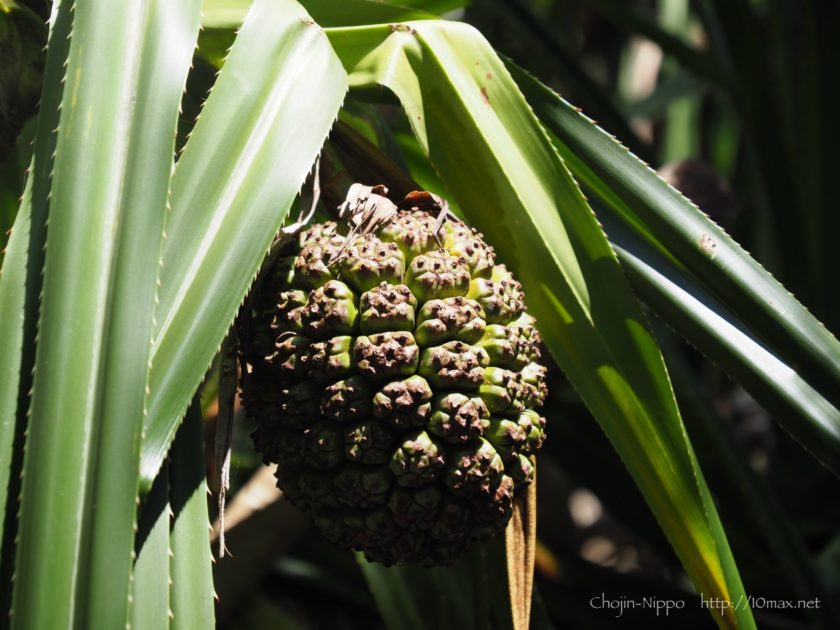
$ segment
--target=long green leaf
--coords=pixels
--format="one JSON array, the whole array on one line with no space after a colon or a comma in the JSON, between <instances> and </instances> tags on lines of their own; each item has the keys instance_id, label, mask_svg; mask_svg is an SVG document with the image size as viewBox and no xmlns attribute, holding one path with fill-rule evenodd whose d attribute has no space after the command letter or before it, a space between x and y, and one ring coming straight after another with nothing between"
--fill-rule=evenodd
<instances>
[{"instance_id":1,"label":"long green leaf","mask_svg":"<svg viewBox=\"0 0 840 630\"><path fill-rule=\"evenodd\" d=\"M134 568L131 626L138 630L156 630L168 628L210 628L214 626L214 595L203 443L203 431L200 400L196 397L177 433L168 459L163 464L141 509L137 541L138 553Z\"/></svg>"},{"instance_id":2,"label":"long green leaf","mask_svg":"<svg viewBox=\"0 0 840 630\"><path fill-rule=\"evenodd\" d=\"M237 28L241 24L254 0L203 0L202 5L202 15L201 22L203 28Z\"/></svg>"},{"instance_id":3,"label":"long green leaf","mask_svg":"<svg viewBox=\"0 0 840 630\"><path fill-rule=\"evenodd\" d=\"M714 402L680 351L665 334L659 334L663 350L684 414L686 424L717 490L715 499L721 513L738 533L732 544L740 558L750 557L748 562L754 567L778 567L776 575L763 574L764 583L787 591L802 599L818 597L825 602L820 607L805 612L809 620L816 623L814 627L835 628L840 624L839 604L832 599L825 585L820 583L814 564L802 536L782 507L764 477L756 472L733 434L732 428L715 410ZM752 578L761 584L761 578L756 579L754 568ZM742 565L743 573L750 571Z\"/></svg>"},{"instance_id":4,"label":"long green leaf","mask_svg":"<svg viewBox=\"0 0 840 630\"><path fill-rule=\"evenodd\" d=\"M683 269L734 315L762 346L796 371L798 377L828 401L833 408L840 408L840 343L778 282L704 214L616 141L556 94L519 69L511 67L515 77L538 115L556 136L558 148L577 177L612 212L663 255ZM831 409L814 415L778 418L785 428L807 446L814 448L813 438L818 435L826 441L817 449L835 469L840 455L840 425ZM803 389L801 404L815 409ZM767 368L759 361L751 368L759 374ZM744 384L761 397L749 381Z\"/></svg>"},{"instance_id":5,"label":"long green leaf","mask_svg":"<svg viewBox=\"0 0 840 630\"><path fill-rule=\"evenodd\" d=\"M170 606L170 558L171 552L170 535L171 507L169 501L169 465L164 463L140 509L136 542L137 552L133 570L131 606L131 629L136 630L162 630L168 627L171 613ZM197 565L196 572L201 569Z\"/></svg>"},{"instance_id":6,"label":"long green leaf","mask_svg":"<svg viewBox=\"0 0 840 630\"><path fill-rule=\"evenodd\" d=\"M167 225L150 382L151 395L141 465L142 485L146 490L154 478L188 404L227 331L273 239L279 229L336 116L346 90L346 76L322 31L293 0L257 0L251 9L177 165L172 179L171 212Z\"/></svg>"},{"instance_id":7,"label":"long green leaf","mask_svg":"<svg viewBox=\"0 0 840 630\"><path fill-rule=\"evenodd\" d=\"M3 364L0 368L0 505L4 511L0 526L0 581L10 583L14 563L13 552L18 507L19 479L22 463L22 446L32 379L32 374L45 245L49 193L63 85L64 63L69 47L68 38L71 26L71 14L68 2L55 1L53 8L41 101L34 144L34 154L26 181L24 192L0 270L0 336L3 340ZM5 614L10 603L10 594L6 589L3 593L1 614ZM8 497L16 497L12 503Z\"/></svg>"},{"instance_id":8,"label":"long green leaf","mask_svg":"<svg viewBox=\"0 0 840 630\"><path fill-rule=\"evenodd\" d=\"M170 567L172 616L170 627L174 630L214 627L214 598L208 505L208 492L205 476L205 464L203 444L203 427L200 402L196 397L173 442L170 467L170 504L172 508L171 549Z\"/></svg>"},{"instance_id":9,"label":"long green leaf","mask_svg":"<svg viewBox=\"0 0 840 630\"><path fill-rule=\"evenodd\" d=\"M398 6L400 3L391 4L374 0L345 0L338 2L331 0L300 0L302 4L316 21L323 27L340 26L360 26L372 24L392 23L409 20L434 19L438 16L423 10Z\"/></svg>"},{"instance_id":10,"label":"long green leaf","mask_svg":"<svg viewBox=\"0 0 840 630\"><path fill-rule=\"evenodd\" d=\"M772 352L724 306L681 269L666 259L613 217L605 215L603 222L636 293L679 333L710 358L748 391L787 427L797 427L796 436L805 447L840 476L840 458L834 445L840 442L840 411L804 380L793 365L788 364Z\"/></svg>"},{"instance_id":11,"label":"long green leaf","mask_svg":"<svg viewBox=\"0 0 840 630\"><path fill-rule=\"evenodd\" d=\"M20 450L25 422L27 392L20 392L22 364L31 361L24 361L25 354L32 354L32 347L24 350L24 339L29 338L29 344L34 345L34 324L37 318L37 295L27 297L27 261L31 222L31 182L30 178L10 239L3 265L0 269L0 334L5 341L4 364L0 369L0 505L3 511L0 521L0 544L3 540L7 520L14 532L14 521L17 516L17 493L13 488L10 494L10 480L20 475ZM0 549L0 565L8 571L13 544L1 544ZM31 336L24 333L28 321ZM8 502L10 496L15 498Z\"/></svg>"},{"instance_id":12,"label":"long green leaf","mask_svg":"<svg viewBox=\"0 0 840 630\"><path fill-rule=\"evenodd\" d=\"M530 310L542 324L545 343L599 421L633 475L700 593L737 601L744 592L709 493L683 428L660 353L614 255L577 187L504 66L479 33L463 24L431 21L406 23L399 28L335 29L329 35L351 74L351 87L366 87L381 83L399 96L414 131L440 176L470 222L487 235L490 241L504 246L505 260L523 282ZM728 625L754 626L749 609L730 610L719 622Z\"/></svg>"},{"instance_id":13,"label":"long green leaf","mask_svg":"<svg viewBox=\"0 0 840 630\"><path fill-rule=\"evenodd\" d=\"M301 0L301 4L315 21L323 27L336 26L352 26L398 22L407 20L434 19L438 16L421 6L410 7L403 3L390 3L379 0L343 0L339 3L332 0ZM242 22L253 0L203 0L202 25L208 28L222 29L227 28L236 28ZM447 4L439 2L430 4Z\"/></svg>"},{"instance_id":14,"label":"long green leaf","mask_svg":"<svg viewBox=\"0 0 840 630\"><path fill-rule=\"evenodd\" d=\"M122 627L126 622L133 548L139 452L159 255L178 108L198 28L199 3L135 2L110 4L75 2L50 198L49 224L30 420L26 445L12 627Z\"/></svg>"}]
</instances>

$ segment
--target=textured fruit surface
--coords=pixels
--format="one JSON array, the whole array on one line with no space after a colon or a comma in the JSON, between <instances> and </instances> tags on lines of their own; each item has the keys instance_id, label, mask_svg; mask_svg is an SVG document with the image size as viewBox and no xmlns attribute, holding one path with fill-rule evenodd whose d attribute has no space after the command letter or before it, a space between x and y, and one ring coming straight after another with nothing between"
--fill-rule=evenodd
<instances>
[{"instance_id":1,"label":"textured fruit surface","mask_svg":"<svg viewBox=\"0 0 840 630\"><path fill-rule=\"evenodd\" d=\"M278 485L290 501L310 513L323 534L338 545L363 551L368 559L382 563L413 562L448 564L472 542L500 533L510 518L513 498L533 479L534 454L543 442L545 421L535 410L545 399L544 368L538 363L540 336L525 309L521 286L502 265L496 265L493 251L476 231L452 219L434 235L435 217L420 209L403 209L374 233L355 237L339 259L329 262L344 241L344 229L332 222L310 226L275 263L252 306L243 351L248 372L243 385L245 406L258 425L253 440L266 461L278 463Z\"/></svg>"}]
</instances>

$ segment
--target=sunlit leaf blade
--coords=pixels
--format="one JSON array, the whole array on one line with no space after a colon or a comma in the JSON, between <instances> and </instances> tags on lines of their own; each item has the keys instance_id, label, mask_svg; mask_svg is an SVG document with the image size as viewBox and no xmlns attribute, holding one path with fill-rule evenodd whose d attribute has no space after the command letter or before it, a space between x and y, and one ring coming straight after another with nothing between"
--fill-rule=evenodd
<instances>
[{"instance_id":1,"label":"sunlit leaf blade","mask_svg":"<svg viewBox=\"0 0 840 630\"><path fill-rule=\"evenodd\" d=\"M162 465L142 506L138 525L137 552L132 582L131 627L137 630L157 630L163 628L210 628L214 626L214 591L209 532L208 498L203 447L203 428L199 400L195 399L175 437L169 457Z\"/></svg>"},{"instance_id":2,"label":"sunlit leaf blade","mask_svg":"<svg viewBox=\"0 0 840 630\"><path fill-rule=\"evenodd\" d=\"M330 36L344 63L352 70L351 86L366 87L378 83L389 87L400 99L416 136L469 221L503 249L505 262L511 266L525 288L530 312L541 322L544 341L605 430L645 496L700 593L733 601L745 594L696 459L684 431L658 348L610 247L573 180L499 58L477 31L459 23L413 22L396 29L331 29ZM739 609L717 619L724 626L754 627L749 609Z\"/></svg>"},{"instance_id":3,"label":"sunlit leaf blade","mask_svg":"<svg viewBox=\"0 0 840 630\"><path fill-rule=\"evenodd\" d=\"M747 390L796 436L801 443L836 474L840 475L840 456L836 447L840 442L840 411L809 385L796 370L773 353L726 308L686 274L612 217L604 217L605 227L637 294L679 333L710 358Z\"/></svg>"},{"instance_id":4,"label":"sunlit leaf blade","mask_svg":"<svg viewBox=\"0 0 840 630\"><path fill-rule=\"evenodd\" d=\"M25 194L25 200L17 216L0 273L0 334L4 340L3 364L0 368L0 505L3 511L0 521L0 542L3 538L5 520L17 517L17 504L15 500L7 502L9 496L16 497L17 492L8 493L10 480L12 476L12 461L15 453L19 453L20 445L14 449L16 438L22 441L22 427L25 411L17 413L18 408L26 404L26 394L21 395L19 388L21 381L21 364L24 353L24 328L27 318L34 322L37 317L37 301L27 309L26 283L27 267L26 263L31 221L30 183ZM11 552L11 546L7 550L4 545L0 550L0 563L4 562L3 557Z\"/></svg>"},{"instance_id":5,"label":"sunlit leaf blade","mask_svg":"<svg viewBox=\"0 0 840 630\"><path fill-rule=\"evenodd\" d=\"M469 4L463 0L409 0L405 2L386 2L382 0L342 0L338 3L334 0L301 0L300 2L312 18L322 27L341 26L356 26L437 18L439 14ZM202 25L207 28L236 28L242 21L253 0L203 0Z\"/></svg>"},{"instance_id":6,"label":"sunlit leaf blade","mask_svg":"<svg viewBox=\"0 0 840 630\"><path fill-rule=\"evenodd\" d=\"M237 28L243 21L253 1L254 0L203 0L202 5L202 12L201 23L203 28Z\"/></svg>"},{"instance_id":7,"label":"sunlit leaf blade","mask_svg":"<svg viewBox=\"0 0 840 630\"><path fill-rule=\"evenodd\" d=\"M139 450L164 211L171 167L178 107L197 34L199 2L144 2L139 0L111 5L78 1L73 8L73 21L49 205L49 222L31 408L25 454L12 624L16 628L51 627L121 627L126 623L134 533Z\"/></svg>"},{"instance_id":8,"label":"sunlit leaf blade","mask_svg":"<svg viewBox=\"0 0 840 630\"><path fill-rule=\"evenodd\" d=\"M820 607L804 612L809 621L816 622L814 627L835 628L840 624L840 603L831 598L828 584L822 583L801 533L785 511L764 475L754 470L749 459L744 456L743 444L736 438L729 423L715 408L715 402L681 350L663 333L659 338L683 413L683 417L715 492L716 504L725 521L738 530L738 543L732 543L740 559L750 555L749 561L761 567L778 566L777 575L767 576L773 585L785 589L802 599L819 597L823 603ZM753 568L752 581L756 578Z\"/></svg>"},{"instance_id":9,"label":"sunlit leaf blade","mask_svg":"<svg viewBox=\"0 0 840 630\"><path fill-rule=\"evenodd\" d=\"M558 148L575 174L603 203L605 207L630 226L664 256L680 266L739 320L742 326L758 339L763 347L797 372L799 378L816 391L836 409L840 406L840 342L748 254L705 215L613 139L553 92L519 69L510 67L540 119L556 134ZM836 462L840 456L840 427L832 412L817 413L815 422L787 422L783 416L779 418L785 428L808 447L815 435L822 434L827 441L819 450ZM754 365L753 370L763 371L763 365Z\"/></svg>"},{"instance_id":10,"label":"sunlit leaf blade","mask_svg":"<svg viewBox=\"0 0 840 630\"><path fill-rule=\"evenodd\" d=\"M217 350L274 237L278 231L337 114L346 90L346 75L322 31L293 0L259 0L254 3L176 167L171 188L171 210L166 229L156 334L154 342L150 383L151 395L141 465L142 484L146 490L158 469L188 403Z\"/></svg>"},{"instance_id":11,"label":"sunlit leaf blade","mask_svg":"<svg viewBox=\"0 0 840 630\"><path fill-rule=\"evenodd\" d=\"M71 27L70 3L57 1L53 5L50 33L34 147L34 155L29 171L22 200L0 269L0 337L3 341L2 364L0 368L0 505L4 511L0 526L2 546L0 553L0 580L7 582L12 578L15 529L18 507L16 501L8 502L8 497L18 497L20 468L22 464L22 443L32 379L32 373L46 234L47 213L60 104L63 90L64 63L69 47L68 35ZM5 607L11 602L3 601Z\"/></svg>"},{"instance_id":12,"label":"sunlit leaf blade","mask_svg":"<svg viewBox=\"0 0 840 630\"><path fill-rule=\"evenodd\" d=\"M170 616L170 535L171 509L169 501L169 466L164 463L149 492L140 510L136 543L137 552L133 570L131 606L131 629L136 630L160 630L168 627ZM201 566L195 566L196 573L201 570Z\"/></svg>"},{"instance_id":13,"label":"sunlit leaf blade","mask_svg":"<svg viewBox=\"0 0 840 630\"><path fill-rule=\"evenodd\" d=\"M301 3L315 20L323 27L342 26L360 26L372 24L391 23L410 20L433 19L437 17L434 13L427 12L420 7L414 8L409 8L398 3L391 4L374 0L343 0L339 3L332 0L302 0Z\"/></svg>"},{"instance_id":14,"label":"sunlit leaf blade","mask_svg":"<svg viewBox=\"0 0 840 630\"><path fill-rule=\"evenodd\" d=\"M214 596L209 532L210 528L207 499L208 493L205 478L205 465L203 445L203 427L199 401L195 400L177 434L172 446L170 469L170 502L172 514L170 572L171 580L170 592L172 616L170 626L173 630L214 627Z\"/></svg>"}]
</instances>

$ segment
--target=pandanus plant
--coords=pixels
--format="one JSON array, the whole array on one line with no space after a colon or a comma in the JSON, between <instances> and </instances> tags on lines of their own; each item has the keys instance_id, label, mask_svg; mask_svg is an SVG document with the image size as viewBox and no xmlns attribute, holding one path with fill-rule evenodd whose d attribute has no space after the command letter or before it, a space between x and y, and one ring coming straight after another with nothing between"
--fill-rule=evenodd
<instances>
[{"instance_id":1,"label":"pandanus plant","mask_svg":"<svg viewBox=\"0 0 840 630\"><path fill-rule=\"evenodd\" d=\"M414 9L371 0L262 0L229 4L194 0L55 1L52 5L39 109L24 193L6 246L0 279L0 502L3 506L0 600L13 628L211 627L215 623L199 389L224 340L238 335L245 404L261 422L254 440L269 460L280 461L280 486L294 502L310 509L324 534L381 562L450 561L469 543L505 531L507 559L490 542L474 545L458 571L434 573L438 586L473 579L478 618L506 627L528 627L535 538L535 493L519 492L534 478L534 453L544 437L538 406L545 394L539 355L561 369L617 451L698 593L727 602L748 601L724 529L688 435L646 309L654 312L741 383L823 466L840 473L840 344L808 311L708 217L584 114L492 48L475 28L425 12L447 3L417 2ZM350 113L370 102L399 104L412 135L401 138L412 159L400 161L361 138ZM360 560L386 622L393 627L426 624L422 605L406 617L406 591L427 578ZM355 182L403 208L362 235L334 209ZM321 221L288 227L290 209L312 187L324 189ZM756 627L748 604L711 611L721 627ZM205 101L185 84L213 85ZM545 409L549 430L565 421ZM447 199L452 217L437 224ZM321 154L321 174L308 177Z\"/></svg>"}]
</instances>

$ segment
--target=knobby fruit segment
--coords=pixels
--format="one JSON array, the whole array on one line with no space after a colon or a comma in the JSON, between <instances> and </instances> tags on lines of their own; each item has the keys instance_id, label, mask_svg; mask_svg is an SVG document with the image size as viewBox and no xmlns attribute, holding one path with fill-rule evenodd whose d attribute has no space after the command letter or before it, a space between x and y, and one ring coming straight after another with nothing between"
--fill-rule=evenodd
<instances>
[{"instance_id":1,"label":"knobby fruit segment","mask_svg":"<svg viewBox=\"0 0 840 630\"><path fill-rule=\"evenodd\" d=\"M310 513L323 535L340 546L363 551L368 559L388 565L398 562L452 563L471 543L501 533L510 519L513 500L534 477L534 455L545 439L545 420L535 411L546 397L545 368L540 365L540 335L525 308L521 286L503 265L496 265L494 252L479 233L457 220L446 221L435 236L435 216L422 208L403 205L399 212L374 232L358 236L330 263L348 231L334 221L311 226L277 259L255 297L245 323L243 397L248 413L257 421L253 441L267 463L278 463L278 485L291 502Z\"/></svg>"}]
</instances>

